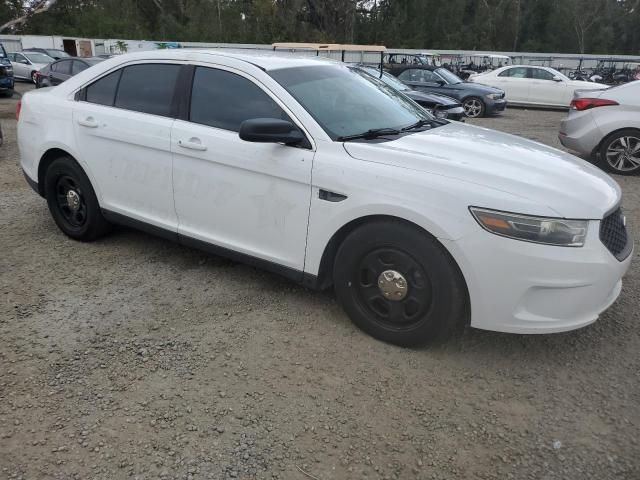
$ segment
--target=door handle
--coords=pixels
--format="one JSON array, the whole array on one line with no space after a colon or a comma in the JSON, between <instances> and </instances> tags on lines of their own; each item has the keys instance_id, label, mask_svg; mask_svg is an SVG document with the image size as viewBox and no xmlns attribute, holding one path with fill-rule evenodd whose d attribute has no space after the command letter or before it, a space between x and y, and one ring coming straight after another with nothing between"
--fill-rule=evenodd
<instances>
[{"instance_id":1,"label":"door handle","mask_svg":"<svg viewBox=\"0 0 640 480\"><path fill-rule=\"evenodd\" d=\"M203 145L200 139L195 137L191 137L188 141L178 140L178 146L188 149L200 151L207 151L207 146Z\"/></svg>"},{"instance_id":2,"label":"door handle","mask_svg":"<svg viewBox=\"0 0 640 480\"><path fill-rule=\"evenodd\" d=\"M96 128L99 126L98 122L92 117L90 116L83 119L78 119L77 123L82 126L90 128Z\"/></svg>"}]
</instances>

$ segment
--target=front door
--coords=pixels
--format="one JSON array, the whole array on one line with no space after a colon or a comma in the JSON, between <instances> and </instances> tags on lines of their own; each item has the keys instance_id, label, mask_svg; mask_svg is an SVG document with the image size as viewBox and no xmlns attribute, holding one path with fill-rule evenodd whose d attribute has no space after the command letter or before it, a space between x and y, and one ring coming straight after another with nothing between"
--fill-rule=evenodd
<instances>
[{"instance_id":1,"label":"front door","mask_svg":"<svg viewBox=\"0 0 640 480\"><path fill-rule=\"evenodd\" d=\"M398 78L406 84L418 90L427 92L436 93L449 94L444 92L443 85L446 85L444 81L436 74L430 70L414 68L411 68L404 71L398 75Z\"/></svg>"},{"instance_id":2,"label":"front door","mask_svg":"<svg viewBox=\"0 0 640 480\"><path fill-rule=\"evenodd\" d=\"M252 143L241 140L238 135L240 124L245 120L253 118L275 118L292 120L280 104L256 82L240 73L220 68L211 68L197 66L194 73L188 120L176 120L171 137L174 156L174 196L180 235L303 272L311 189L311 172L314 152L310 149L269 143Z\"/></svg>"},{"instance_id":3,"label":"front door","mask_svg":"<svg viewBox=\"0 0 640 480\"><path fill-rule=\"evenodd\" d=\"M72 64L73 60L69 59L61 60L51 64L49 76L49 81L52 86L56 86L62 83L67 80L71 76L71 72Z\"/></svg>"},{"instance_id":4,"label":"front door","mask_svg":"<svg viewBox=\"0 0 640 480\"><path fill-rule=\"evenodd\" d=\"M529 67L530 85L530 99L531 103L543 105L562 106L569 106L572 94L569 90L567 83L559 79L560 81L554 80L554 74L546 69Z\"/></svg>"},{"instance_id":5,"label":"front door","mask_svg":"<svg viewBox=\"0 0 640 480\"><path fill-rule=\"evenodd\" d=\"M173 201L172 179L171 128L174 121L172 114L172 100L180 65L145 63L125 67L101 78L84 89L73 113L74 128L81 160L93 176L101 207L115 213L156 226L176 233L177 223Z\"/></svg>"}]
</instances>

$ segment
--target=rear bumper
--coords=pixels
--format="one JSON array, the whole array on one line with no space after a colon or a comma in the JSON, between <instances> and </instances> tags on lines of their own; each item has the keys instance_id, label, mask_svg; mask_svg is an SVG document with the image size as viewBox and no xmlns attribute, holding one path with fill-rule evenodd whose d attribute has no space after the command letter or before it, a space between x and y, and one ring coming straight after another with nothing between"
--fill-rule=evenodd
<instances>
[{"instance_id":1,"label":"rear bumper","mask_svg":"<svg viewBox=\"0 0 640 480\"><path fill-rule=\"evenodd\" d=\"M597 147L603 137L602 133L593 119L591 112L587 111L583 112L578 112L570 111L568 116L561 122L558 138L562 145L568 149L586 155L591 155Z\"/></svg>"},{"instance_id":2,"label":"rear bumper","mask_svg":"<svg viewBox=\"0 0 640 480\"><path fill-rule=\"evenodd\" d=\"M29 177L29 176L24 169L22 171L26 181L31 188L39 195L40 195L39 187L38 182Z\"/></svg>"}]
</instances>

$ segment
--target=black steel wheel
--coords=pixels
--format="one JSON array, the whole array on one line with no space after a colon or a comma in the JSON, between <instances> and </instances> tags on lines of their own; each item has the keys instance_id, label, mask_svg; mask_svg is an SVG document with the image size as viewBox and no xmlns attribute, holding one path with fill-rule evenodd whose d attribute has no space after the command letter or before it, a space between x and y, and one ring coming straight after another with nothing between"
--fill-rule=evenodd
<instances>
[{"instance_id":1,"label":"black steel wheel","mask_svg":"<svg viewBox=\"0 0 640 480\"><path fill-rule=\"evenodd\" d=\"M67 235L72 238L83 241L91 241L105 234L109 229L110 225L103 217L94 191L85 173L72 157L63 157L55 160L49 166L45 174L45 194L50 212L58 227Z\"/></svg>"},{"instance_id":2,"label":"black steel wheel","mask_svg":"<svg viewBox=\"0 0 640 480\"><path fill-rule=\"evenodd\" d=\"M429 234L410 224L399 220L380 220L363 225L352 232L345 238L337 252L333 269L334 287L338 298L346 312L356 325L376 338L402 346L422 345L446 337L463 324L468 314L468 297L464 280L454 260L439 242Z\"/></svg>"}]
</instances>

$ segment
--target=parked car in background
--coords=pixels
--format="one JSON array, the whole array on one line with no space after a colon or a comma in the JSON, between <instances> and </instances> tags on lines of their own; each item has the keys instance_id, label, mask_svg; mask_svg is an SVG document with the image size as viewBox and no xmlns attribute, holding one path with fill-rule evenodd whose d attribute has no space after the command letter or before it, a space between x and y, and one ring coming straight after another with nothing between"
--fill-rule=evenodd
<instances>
[{"instance_id":1,"label":"parked car in background","mask_svg":"<svg viewBox=\"0 0 640 480\"><path fill-rule=\"evenodd\" d=\"M422 92L411 88L387 72L383 72L381 77L379 69L368 66L359 66L359 68L373 77L378 78L391 87L403 93L438 118L460 121L464 119L465 113L461 104L456 100L441 94Z\"/></svg>"},{"instance_id":2,"label":"parked car in background","mask_svg":"<svg viewBox=\"0 0 640 480\"><path fill-rule=\"evenodd\" d=\"M12 64L4 47L0 42L0 94L11 97L14 92L14 77Z\"/></svg>"},{"instance_id":3,"label":"parked car in background","mask_svg":"<svg viewBox=\"0 0 640 480\"><path fill-rule=\"evenodd\" d=\"M594 156L602 167L613 173L627 175L640 173L640 81L637 81L595 92L581 91L576 92L567 117L561 122L559 138L562 144L569 149L585 155Z\"/></svg>"},{"instance_id":4,"label":"parked car in background","mask_svg":"<svg viewBox=\"0 0 640 480\"><path fill-rule=\"evenodd\" d=\"M575 90L599 90L608 88L608 85L571 79L560 72L550 67L517 65L498 69L480 74L469 78L470 82L496 87L504 90L511 104L569 108Z\"/></svg>"},{"instance_id":5,"label":"parked car in background","mask_svg":"<svg viewBox=\"0 0 640 480\"><path fill-rule=\"evenodd\" d=\"M23 52L37 52L42 53L51 57L56 60L66 58L73 57L63 50L59 49L39 48L28 48L23 50Z\"/></svg>"},{"instance_id":6,"label":"parked car in background","mask_svg":"<svg viewBox=\"0 0 640 480\"><path fill-rule=\"evenodd\" d=\"M491 115L503 111L506 107L505 92L497 88L466 82L445 68L422 65L388 65L388 71L404 83L417 90L432 93L437 93L451 97L461 102L467 117L473 118Z\"/></svg>"},{"instance_id":7,"label":"parked car in background","mask_svg":"<svg viewBox=\"0 0 640 480\"><path fill-rule=\"evenodd\" d=\"M39 52L17 52L13 53L9 53L8 55L13 67L14 77L18 79L30 81L36 84L37 77L37 73L42 69L55 60L51 57Z\"/></svg>"},{"instance_id":8,"label":"parked car in background","mask_svg":"<svg viewBox=\"0 0 640 480\"><path fill-rule=\"evenodd\" d=\"M36 88L40 88L59 85L68 79L92 66L97 64L105 60L105 58L98 57L80 58L75 57L58 60L52 63L38 73L36 77Z\"/></svg>"},{"instance_id":9,"label":"parked car in background","mask_svg":"<svg viewBox=\"0 0 640 480\"><path fill-rule=\"evenodd\" d=\"M46 200L54 221L69 238L88 242L108 233L111 223L121 223L221 255L273 270L313 289L333 288L340 303L356 325L380 340L407 346L438 340L470 321L472 327L498 331L535 334L567 331L590 324L617 299L632 258L633 240L625 225L620 186L601 170L571 155L519 137L460 123L436 120L414 102L373 78L344 64L313 58L207 51L164 50L132 53L107 60L55 88L26 92L18 109L17 137L25 179ZM80 256L88 249L74 249Z\"/></svg>"}]
</instances>

